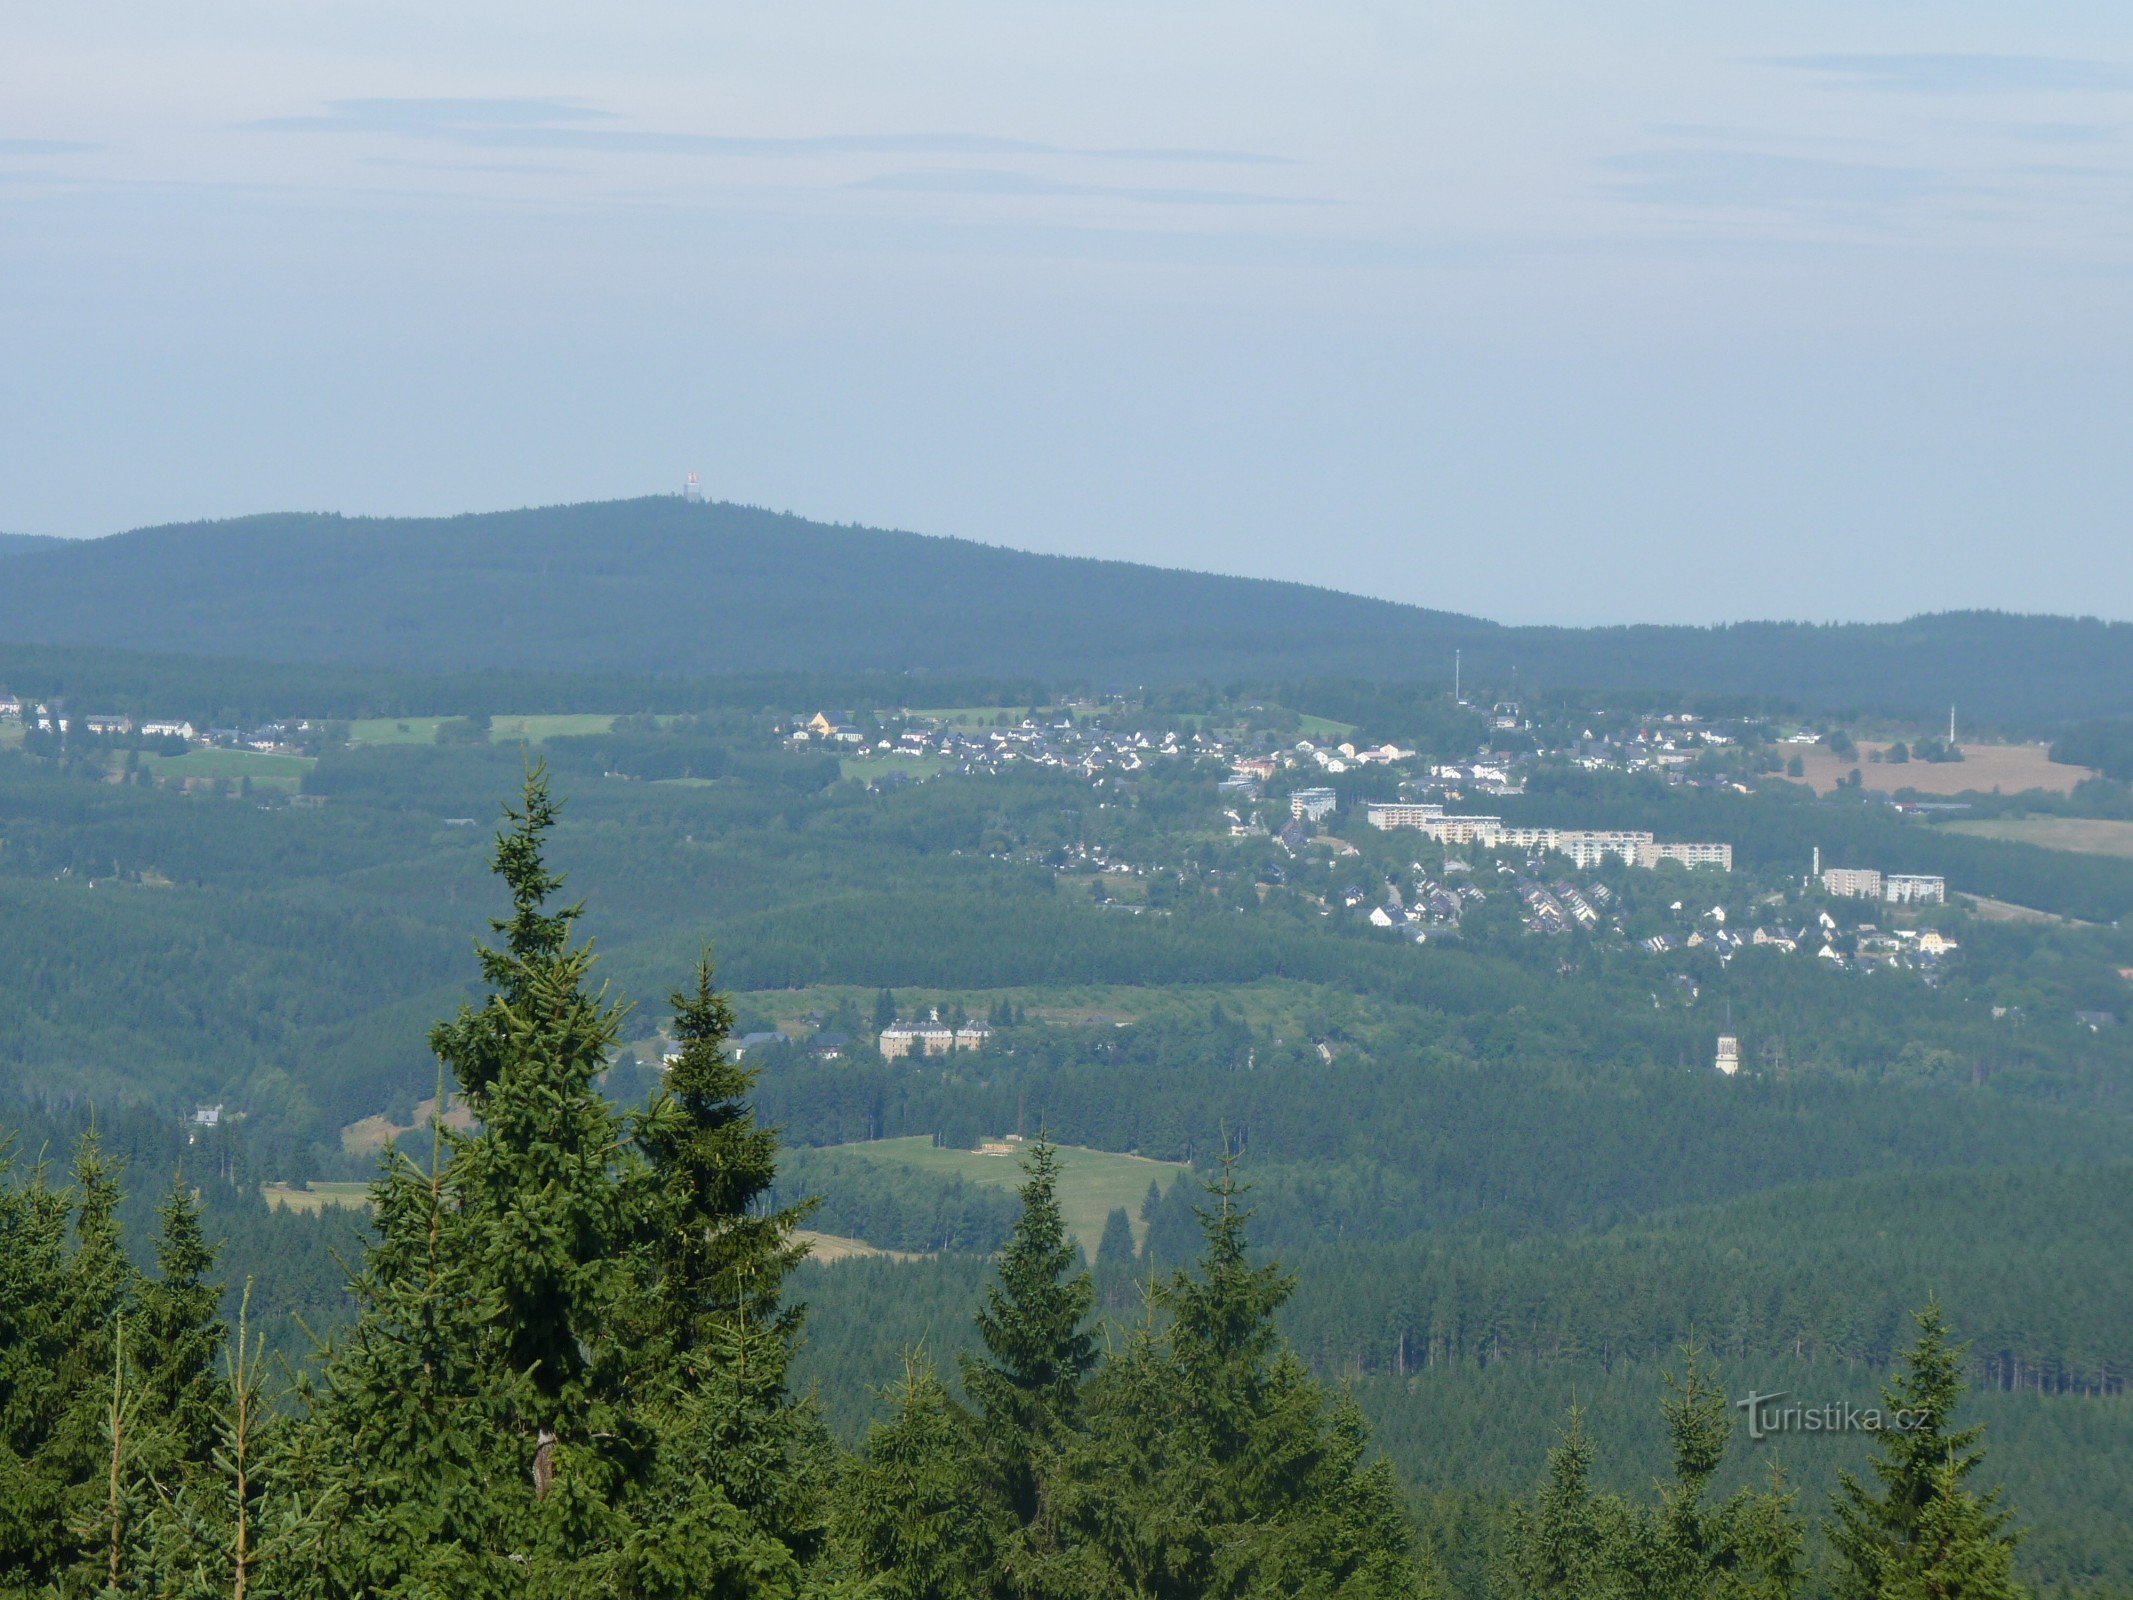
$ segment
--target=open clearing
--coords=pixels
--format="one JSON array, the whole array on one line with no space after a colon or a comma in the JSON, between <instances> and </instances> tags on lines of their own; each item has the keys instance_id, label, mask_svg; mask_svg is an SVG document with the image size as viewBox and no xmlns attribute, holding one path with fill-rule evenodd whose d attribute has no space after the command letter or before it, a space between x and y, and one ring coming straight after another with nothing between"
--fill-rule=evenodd
<instances>
[{"instance_id":1,"label":"open clearing","mask_svg":"<svg viewBox=\"0 0 2133 1600\"><path fill-rule=\"evenodd\" d=\"M1187 1168L1184 1164L1069 1146L1058 1146L1058 1195L1065 1226L1082 1244L1085 1255L1093 1257L1111 1209L1124 1208L1132 1225L1137 1249L1146 1233L1138 1212L1152 1181L1167 1190ZM942 1176L1014 1190L1025 1180L1018 1156L936 1147L929 1136L921 1136L848 1144L832 1148L880 1162L900 1164Z\"/></svg>"},{"instance_id":2,"label":"open clearing","mask_svg":"<svg viewBox=\"0 0 2133 1600\"><path fill-rule=\"evenodd\" d=\"M1894 792L1908 788L1925 795L1956 795L1967 792L2014 794L2033 789L2069 793L2078 782L2096 775L2087 768L2051 763L2046 745L1963 745L1965 758L1962 762L1931 763L1914 760L1893 766L1869 758L1890 748L1887 744L1859 742L1856 757L1841 760L1820 746L1778 746L1778 753L1788 761L1796 755L1803 761L1804 780L1819 793L1828 794L1855 767L1866 789Z\"/></svg>"},{"instance_id":3,"label":"open clearing","mask_svg":"<svg viewBox=\"0 0 2133 1600\"><path fill-rule=\"evenodd\" d=\"M345 1153L358 1156L369 1155L382 1151L389 1140L401 1138L427 1128L437 1103L433 1097L419 1102L414 1109L412 1123L406 1126L397 1125L384 1115L374 1115L344 1126L341 1132L341 1144ZM473 1114L464 1104L454 1104L446 1112L444 1122L449 1128L462 1133L471 1131L475 1125Z\"/></svg>"},{"instance_id":4,"label":"open clearing","mask_svg":"<svg viewBox=\"0 0 2133 1600\"><path fill-rule=\"evenodd\" d=\"M368 1183L336 1181L332 1182L315 1182L302 1190L283 1183L264 1183L261 1187L262 1198L272 1207L305 1213L317 1213L328 1207L364 1209L369 1205Z\"/></svg>"},{"instance_id":5,"label":"open clearing","mask_svg":"<svg viewBox=\"0 0 2133 1600\"><path fill-rule=\"evenodd\" d=\"M196 778L239 780L249 777L255 785L295 790L316 764L315 757L244 750L201 748L177 756L141 755L141 766L156 780L175 782Z\"/></svg>"},{"instance_id":6,"label":"open clearing","mask_svg":"<svg viewBox=\"0 0 2133 1600\"><path fill-rule=\"evenodd\" d=\"M496 716L491 721L491 742L505 744L523 742L536 744L555 737L609 732L615 720L615 714L558 714L552 715ZM434 743L439 725L454 718L426 717L362 719L351 724L350 741L356 744L415 744Z\"/></svg>"},{"instance_id":7,"label":"open clearing","mask_svg":"<svg viewBox=\"0 0 2133 1600\"><path fill-rule=\"evenodd\" d=\"M807 1246L810 1259L823 1264L831 1264L852 1259L883 1258L903 1262L933 1259L929 1254L880 1249L859 1239L797 1228L793 1237Z\"/></svg>"},{"instance_id":8,"label":"open clearing","mask_svg":"<svg viewBox=\"0 0 2133 1600\"><path fill-rule=\"evenodd\" d=\"M2026 843L2061 851L2133 858L2133 821L2062 817L2013 818L1956 821L1942 825L1949 831L2010 842Z\"/></svg>"}]
</instances>

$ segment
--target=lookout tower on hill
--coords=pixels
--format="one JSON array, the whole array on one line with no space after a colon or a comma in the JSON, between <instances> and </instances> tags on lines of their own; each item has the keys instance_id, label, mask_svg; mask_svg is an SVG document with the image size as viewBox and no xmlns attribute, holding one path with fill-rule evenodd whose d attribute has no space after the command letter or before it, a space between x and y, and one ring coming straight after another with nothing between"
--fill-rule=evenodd
<instances>
[{"instance_id":1,"label":"lookout tower on hill","mask_svg":"<svg viewBox=\"0 0 2133 1600\"><path fill-rule=\"evenodd\" d=\"M682 493L682 497L687 504L703 504L703 496L698 474L692 470L686 474Z\"/></svg>"}]
</instances>

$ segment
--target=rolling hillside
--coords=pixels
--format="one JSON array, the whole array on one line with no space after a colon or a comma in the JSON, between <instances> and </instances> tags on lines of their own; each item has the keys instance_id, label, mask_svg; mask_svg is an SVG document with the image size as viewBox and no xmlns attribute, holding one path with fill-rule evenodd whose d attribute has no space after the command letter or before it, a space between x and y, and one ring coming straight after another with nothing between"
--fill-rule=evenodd
<instances>
[{"instance_id":1,"label":"rolling hillside","mask_svg":"<svg viewBox=\"0 0 2133 1600\"><path fill-rule=\"evenodd\" d=\"M44 536L16 534L0 532L0 559L15 556L30 554L62 547L66 541Z\"/></svg>"},{"instance_id":2,"label":"rolling hillside","mask_svg":"<svg viewBox=\"0 0 2133 1600\"><path fill-rule=\"evenodd\" d=\"M679 676L747 672L1013 674L1095 685L1336 676L1407 682L1448 679L1453 649L1462 649L1475 681L1571 686L1775 695L1813 706L1936 713L1956 701L1978 716L2035 723L2133 709L2133 625L1981 613L1946 614L1887 625L1740 624L1722 627L1522 628L1299 585L1013 551L974 542L819 523L761 510L657 498L432 519L368 519L289 514L145 529L106 538L17 548L0 589L0 645L118 646L133 651L441 672L552 668Z\"/></svg>"}]
</instances>

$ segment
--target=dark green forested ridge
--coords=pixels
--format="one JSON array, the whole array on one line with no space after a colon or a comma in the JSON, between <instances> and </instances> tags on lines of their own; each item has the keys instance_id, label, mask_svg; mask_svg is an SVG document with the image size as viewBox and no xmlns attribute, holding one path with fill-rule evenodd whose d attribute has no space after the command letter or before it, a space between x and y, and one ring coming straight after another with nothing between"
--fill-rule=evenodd
<instances>
[{"instance_id":1,"label":"dark green forested ridge","mask_svg":"<svg viewBox=\"0 0 2133 1600\"><path fill-rule=\"evenodd\" d=\"M1809 707L1862 706L1927 716L1956 701L1991 719L2031 722L2128 711L2133 625L1967 612L1874 625L1738 624L1715 628L1523 629L1295 585L1012 551L970 542L817 523L746 507L652 498L438 519L371 519L287 514L151 529L26 552L12 559L0 602L0 637L15 645L107 645L154 652L450 671L541 669L558 657L616 675L909 671L1107 684L1333 676L1440 682L1457 647L1473 672L1509 683L1788 696ZM551 619L537 644L516 623L529 614Z\"/></svg>"}]
</instances>

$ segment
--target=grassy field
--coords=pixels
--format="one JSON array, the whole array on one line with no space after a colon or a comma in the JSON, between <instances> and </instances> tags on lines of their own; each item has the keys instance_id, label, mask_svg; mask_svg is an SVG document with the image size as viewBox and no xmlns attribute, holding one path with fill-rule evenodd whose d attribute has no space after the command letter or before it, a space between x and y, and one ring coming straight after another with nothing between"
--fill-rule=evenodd
<instances>
[{"instance_id":1,"label":"grassy field","mask_svg":"<svg viewBox=\"0 0 2133 1600\"><path fill-rule=\"evenodd\" d=\"M270 1206L305 1213L320 1212L328 1206L357 1209L366 1209L369 1203L367 1182L314 1182L305 1189L296 1189L282 1183L266 1183L261 1186L262 1197Z\"/></svg>"},{"instance_id":2,"label":"grassy field","mask_svg":"<svg viewBox=\"0 0 2133 1600\"><path fill-rule=\"evenodd\" d=\"M607 732L616 720L614 714L558 714L554 715L498 716L491 721L491 740L496 743L539 743L554 737ZM413 744L434 743L439 724L454 719L439 717L415 717L403 719L362 719L351 724L351 742L358 744Z\"/></svg>"},{"instance_id":3,"label":"grassy field","mask_svg":"<svg viewBox=\"0 0 2133 1600\"><path fill-rule=\"evenodd\" d=\"M1087 1255L1093 1257L1110 1211L1123 1207L1131 1221L1137 1248L1145 1232L1138 1212L1152 1180L1167 1189L1187 1168L1182 1164L1063 1145L1058 1148L1060 1206L1068 1230L1080 1240ZM927 1135L845 1145L834 1148L879 1162L901 1164L924 1171L1012 1190L1024 1182L1020 1162L1015 1156L936 1147Z\"/></svg>"},{"instance_id":4,"label":"grassy field","mask_svg":"<svg viewBox=\"0 0 2133 1600\"><path fill-rule=\"evenodd\" d=\"M900 773L914 780L925 780L953 770L948 762L937 756L914 756L897 753L884 753L866 757L846 756L840 758L840 773L843 778L863 781L882 777L892 773Z\"/></svg>"},{"instance_id":5,"label":"grassy field","mask_svg":"<svg viewBox=\"0 0 2133 1600\"><path fill-rule=\"evenodd\" d=\"M2133 821L2062 817L2035 817L1958 821L1942 825L1949 831L2069 852L2133 858Z\"/></svg>"},{"instance_id":6,"label":"grassy field","mask_svg":"<svg viewBox=\"0 0 2133 1600\"><path fill-rule=\"evenodd\" d=\"M1356 731L1356 725L1307 714L1299 714L1299 736L1316 741L1345 739Z\"/></svg>"},{"instance_id":7,"label":"grassy field","mask_svg":"<svg viewBox=\"0 0 2133 1600\"><path fill-rule=\"evenodd\" d=\"M255 785L295 791L316 763L315 757L218 748L201 748L175 756L141 755L141 766L156 780L178 783L190 778L251 779Z\"/></svg>"},{"instance_id":8,"label":"grassy field","mask_svg":"<svg viewBox=\"0 0 2133 1600\"><path fill-rule=\"evenodd\" d=\"M1955 795L1968 792L2015 794L2034 789L2065 793L2094 773L2085 768L2051 763L2045 745L1965 745L1963 762L1928 763L1915 760L1897 765L1873 762L1869 756L1887 750L1887 744L1860 742L1857 757L1841 760L1822 747L1780 746L1778 752L1788 760L1796 754L1803 760L1804 780L1819 793L1829 793L1853 768L1859 769L1864 787L1893 793L1907 787L1926 795Z\"/></svg>"}]
</instances>

